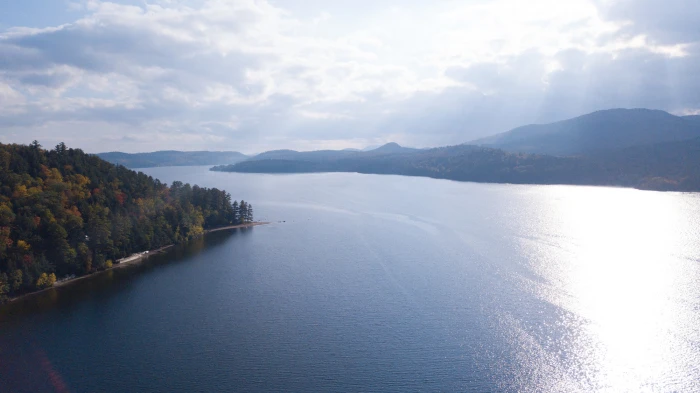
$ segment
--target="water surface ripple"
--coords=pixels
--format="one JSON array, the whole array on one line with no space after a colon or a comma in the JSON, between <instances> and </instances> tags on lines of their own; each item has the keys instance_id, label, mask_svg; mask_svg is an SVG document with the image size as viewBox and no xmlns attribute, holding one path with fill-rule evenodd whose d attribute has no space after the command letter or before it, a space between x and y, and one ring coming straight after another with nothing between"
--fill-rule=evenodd
<instances>
[{"instance_id":1,"label":"water surface ripple","mask_svg":"<svg viewBox=\"0 0 700 393\"><path fill-rule=\"evenodd\" d=\"M422 178L350 174L260 175L209 172L206 167L150 168L145 172L168 182L177 180L229 190L236 198L252 202L258 219L276 223L247 230L216 233L148 260L146 264L110 272L84 282L20 301L0 310L0 392L118 392L339 391L608 392L700 392L700 195L589 187L472 184Z\"/></svg>"}]
</instances>

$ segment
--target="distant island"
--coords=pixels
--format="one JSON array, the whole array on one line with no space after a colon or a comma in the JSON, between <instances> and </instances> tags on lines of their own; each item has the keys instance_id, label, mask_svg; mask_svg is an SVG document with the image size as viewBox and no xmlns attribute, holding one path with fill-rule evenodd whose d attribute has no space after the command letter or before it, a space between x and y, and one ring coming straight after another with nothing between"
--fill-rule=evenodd
<instances>
[{"instance_id":1,"label":"distant island","mask_svg":"<svg viewBox=\"0 0 700 393\"><path fill-rule=\"evenodd\" d=\"M110 268L118 260L136 253L186 241L213 229L253 222L253 206L245 201L232 201L230 194L222 190L205 188L176 182L169 186L149 176L106 161L77 149L69 149L62 143L50 150L45 150L36 141L30 145L0 144L0 303L11 297L50 287L60 278L84 275Z\"/></svg>"},{"instance_id":2,"label":"distant island","mask_svg":"<svg viewBox=\"0 0 700 393\"><path fill-rule=\"evenodd\" d=\"M212 165L233 164L244 160L250 157L241 153L233 151L157 151L146 153L134 153L112 152L98 153L97 156L108 162L125 166L129 168L143 168L169 166L185 166Z\"/></svg>"},{"instance_id":3,"label":"distant island","mask_svg":"<svg viewBox=\"0 0 700 393\"><path fill-rule=\"evenodd\" d=\"M389 174L430 177L463 181L524 184L561 184L619 186L655 190L700 191L700 122L695 116L683 117L660 111L641 109L615 109L596 112L573 119L550 124L521 127L506 133L460 145L426 149L403 148L394 142L370 151L331 150L303 152L284 150L266 152L238 163L213 167L213 171L260 173L351 172L373 174Z\"/></svg>"}]
</instances>

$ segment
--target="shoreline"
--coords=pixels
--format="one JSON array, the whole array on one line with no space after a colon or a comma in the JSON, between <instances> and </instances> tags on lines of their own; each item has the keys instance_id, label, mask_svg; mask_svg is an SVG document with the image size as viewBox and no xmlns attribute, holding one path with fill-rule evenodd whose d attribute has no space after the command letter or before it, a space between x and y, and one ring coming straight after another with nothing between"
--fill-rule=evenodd
<instances>
[{"instance_id":1,"label":"shoreline","mask_svg":"<svg viewBox=\"0 0 700 393\"><path fill-rule=\"evenodd\" d=\"M263 225L267 225L272 223L270 222L249 222L251 223L241 224L235 225L222 227L206 230L205 229L204 234L226 230L244 228L248 228Z\"/></svg>"},{"instance_id":2,"label":"shoreline","mask_svg":"<svg viewBox=\"0 0 700 393\"><path fill-rule=\"evenodd\" d=\"M317 174L344 173L366 175L389 176L414 177L423 178L461 183L467 183L491 185L535 186L558 186L587 187L625 189L654 192L671 193L691 193L695 194L700 193L700 189L688 189L666 188L645 187L638 185L628 185L613 183L555 182L515 182L499 181L465 180L441 176L431 175L399 173L375 172L341 171L325 170L327 171L308 171L286 172L260 171L246 171L214 170L209 171L225 173L251 174L268 175L294 175Z\"/></svg>"},{"instance_id":3,"label":"shoreline","mask_svg":"<svg viewBox=\"0 0 700 393\"><path fill-rule=\"evenodd\" d=\"M139 264L145 260L151 255L163 253L166 250L175 246L173 243L156 249L135 253L130 256L117 260L112 267L102 270L76 277L56 282L53 286L36 291L27 293L8 299L7 304L14 302L23 298L42 293L47 291L65 286L76 282L85 279L116 269L122 268ZM269 224L272 222L253 222L249 223L228 226L205 230L201 236L214 232L234 229L247 228Z\"/></svg>"}]
</instances>

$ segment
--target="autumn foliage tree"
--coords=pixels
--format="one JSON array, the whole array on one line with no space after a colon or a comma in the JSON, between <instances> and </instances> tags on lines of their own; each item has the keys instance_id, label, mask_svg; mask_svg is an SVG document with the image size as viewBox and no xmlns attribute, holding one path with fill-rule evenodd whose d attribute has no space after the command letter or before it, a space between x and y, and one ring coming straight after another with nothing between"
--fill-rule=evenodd
<instances>
[{"instance_id":1,"label":"autumn foliage tree","mask_svg":"<svg viewBox=\"0 0 700 393\"><path fill-rule=\"evenodd\" d=\"M230 194L222 190L205 188L176 182L169 186L149 176L107 162L61 143L51 150L44 150L35 140L30 146L0 144L0 300L22 293L52 286L58 278L71 274L79 275L110 267L112 262L136 252L158 248L170 244L186 241L203 233L208 228L236 224L253 219L248 209L242 210L243 203L232 202Z\"/></svg>"}]
</instances>

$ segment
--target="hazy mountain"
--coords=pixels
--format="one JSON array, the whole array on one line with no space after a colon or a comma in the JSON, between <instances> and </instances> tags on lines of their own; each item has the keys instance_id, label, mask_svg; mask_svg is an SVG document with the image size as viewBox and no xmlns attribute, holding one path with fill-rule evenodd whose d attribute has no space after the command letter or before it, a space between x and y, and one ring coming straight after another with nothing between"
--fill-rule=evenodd
<instances>
[{"instance_id":1,"label":"hazy mountain","mask_svg":"<svg viewBox=\"0 0 700 393\"><path fill-rule=\"evenodd\" d=\"M398 144L394 142L391 142L374 149L368 150L368 152L379 153L408 153L417 151L418 149L403 147Z\"/></svg>"},{"instance_id":2,"label":"hazy mountain","mask_svg":"<svg viewBox=\"0 0 700 393\"><path fill-rule=\"evenodd\" d=\"M577 159L572 157L558 157L505 152L501 150L467 145L459 145L411 152L406 154L366 154L333 161L305 161L274 159L255 161L245 161L234 165L211 168L214 170L240 172L269 173L318 172L350 172L420 176L458 180L488 182L529 183L561 183L580 184L581 175L572 176L573 169L577 168Z\"/></svg>"},{"instance_id":3,"label":"hazy mountain","mask_svg":"<svg viewBox=\"0 0 700 393\"><path fill-rule=\"evenodd\" d=\"M267 151L248 158L250 160L276 159L289 159L298 155L300 152L293 150L283 149L285 150L277 150Z\"/></svg>"},{"instance_id":4,"label":"hazy mountain","mask_svg":"<svg viewBox=\"0 0 700 393\"><path fill-rule=\"evenodd\" d=\"M275 150L262 153L248 159L248 161L257 161L274 159L279 160L313 161L318 161L333 160L359 154L355 151L345 150L323 150L302 152L291 150Z\"/></svg>"},{"instance_id":5,"label":"hazy mountain","mask_svg":"<svg viewBox=\"0 0 700 393\"><path fill-rule=\"evenodd\" d=\"M502 150L471 145L461 145L422 150L404 154L359 154L335 160L299 160L279 159L249 160L232 165L216 167L211 170L236 172L269 173L349 172L419 176L465 181L503 183L538 184L567 184L621 186L660 190L700 191L700 138L690 140L660 143L614 150L601 151L585 156L560 156L507 152Z\"/></svg>"},{"instance_id":6,"label":"hazy mountain","mask_svg":"<svg viewBox=\"0 0 700 393\"><path fill-rule=\"evenodd\" d=\"M700 115L692 115L688 116L683 116L683 119L699 124L700 124Z\"/></svg>"},{"instance_id":7,"label":"hazy mountain","mask_svg":"<svg viewBox=\"0 0 700 393\"><path fill-rule=\"evenodd\" d=\"M249 157L241 153L232 151L216 152L218 151L194 151L190 152L176 151L158 151L147 153L130 153L116 152L98 153L97 156L111 163L123 165L130 168L139 168L169 166L217 165L232 164L242 161Z\"/></svg>"},{"instance_id":8,"label":"hazy mountain","mask_svg":"<svg viewBox=\"0 0 700 393\"><path fill-rule=\"evenodd\" d=\"M300 161L317 162L332 161L349 158L379 155L408 153L417 151L417 149L403 147L395 143L388 143L384 145L368 151L362 151L355 149L331 150L322 150L302 152L291 150L275 150L262 153L248 159L248 161L275 160Z\"/></svg>"},{"instance_id":9,"label":"hazy mountain","mask_svg":"<svg viewBox=\"0 0 700 393\"><path fill-rule=\"evenodd\" d=\"M571 119L549 124L523 126L504 133L477 140L468 143L511 151L558 155L573 155L584 154L602 150L618 149L627 147L686 140L700 136L700 121L695 117L679 117L660 110L638 109L612 109L592 113Z\"/></svg>"},{"instance_id":10,"label":"hazy mountain","mask_svg":"<svg viewBox=\"0 0 700 393\"><path fill-rule=\"evenodd\" d=\"M644 189L690 191L700 191L700 137L696 139L673 142L667 142L648 145L630 147L615 151L601 152L582 159L593 162L606 176L607 184L630 186Z\"/></svg>"}]
</instances>

